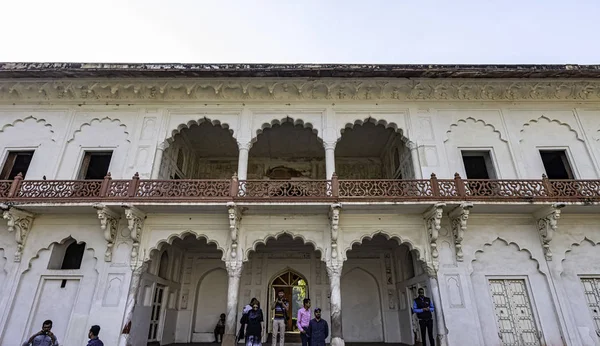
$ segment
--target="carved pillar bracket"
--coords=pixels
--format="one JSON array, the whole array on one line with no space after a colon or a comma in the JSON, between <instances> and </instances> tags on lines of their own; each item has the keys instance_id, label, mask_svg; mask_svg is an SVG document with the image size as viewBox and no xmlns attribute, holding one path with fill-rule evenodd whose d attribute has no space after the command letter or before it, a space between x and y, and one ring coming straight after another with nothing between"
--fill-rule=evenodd
<instances>
[{"instance_id":1,"label":"carved pillar bracket","mask_svg":"<svg viewBox=\"0 0 600 346\"><path fill-rule=\"evenodd\" d=\"M228 202L227 204L228 212L229 226L231 243L229 251L230 253L230 257L235 259L238 254L238 246L239 228L242 216L241 210L237 206L234 202Z\"/></svg>"},{"instance_id":2,"label":"carved pillar bracket","mask_svg":"<svg viewBox=\"0 0 600 346\"><path fill-rule=\"evenodd\" d=\"M339 225L340 213L342 206L340 203L331 204L329 216L331 229L331 257L335 259L338 257L338 246L337 242L338 238Z\"/></svg>"},{"instance_id":3,"label":"carved pillar bracket","mask_svg":"<svg viewBox=\"0 0 600 346\"><path fill-rule=\"evenodd\" d=\"M469 202L465 202L458 206L454 209L448 213L448 215L451 221L453 237L454 239L456 254L456 260L462 262L463 260L463 256L462 243L464 235L467 229L467 223L470 211L474 205Z\"/></svg>"},{"instance_id":4,"label":"carved pillar bracket","mask_svg":"<svg viewBox=\"0 0 600 346\"><path fill-rule=\"evenodd\" d=\"M34 219L34 214L11 207L3 210L3 218L7 220L8 232L15 232L15 239L17 244L17 248L14 257L14 262L20 262L26 242L29 233Z\"/></svg>"},{"instance_id":5,"label":"carved pillar bracket","mask_svg":"<svg viewBox=\"0 0 600 346\"><path fill-rule=\"evenodd\" d=\"M223 344L228 343L232 345L237 343L236 336L237 314L240 279L242 274L243 264L242 260L228 260L225 262L228 275L228 286L227 305L225 329L225 334L223 338Z\"/></svg>"},{"instance_id":6,"label":"carved pillar bracket","mask_svg":"<svg viewBox=\"0 0 600 346\"><path fill-rule=\"evenodd\" d=\"M111 210L102 204L99 203L92 206L96 209L100 223L101 230L103 231L104 237L107 242L107 248L105 254L105 261L108 262L112 261L113 248L116 238L117 231L118 221L120 217L119 214Z\"/></svg>"},{"instance_id":7,"label":"carved pillar bracket","mask_svg":"<svg viewBox=\"0 0 600 346\"><path fill-rule=\"evenodd\" d=\"M559 218L560 218L561 210L565 205L564 203L555 203L535 213L534 216L537 220L538 230L540 234L544 253L545 257L547 261L551 261L553 255L550 248L550 244L553 238L554 234L557 230L557 226Z\"/></svg>"},{"instance_id":8,"label":"carved pillar bracket","mask_svg":"<svg viewBox=\"0 0 600 346\"><path fill-rule=\"evenodd\" d=\"M326 268L330 284L330 300L331 322L331 346L344 346L344 341L342 337L342 322L341 299L341 277L343 266L343 261L339 260L331 260L326 263Z\"/></svg>"},{"instance_id":9,"label":"carved pillar bracket","mask_svg":"<svg viewBox=\"0 0 600 346\"><path fill-rule=\"evenodd\" d=\"M431 250L431 261L433 268L437 271L439 264L439 253L437 247L437 240L439 235L439 231L441 227L441 222L443 214L443 208L447 205L444 203L436 203L423 214L424 218L426 222L428 233L429 243Z\"/></svg>"},{"instance_id":10,"label":"carved pillar bracket","mask_svg":"<svg viewBox=\"0 0 600 346\"><path fill-rule=\"evenodd\" d=\"M143 228L143 224L146 216L143 212L131 205L127 204L121 206L124 208L126 218L128 222L128 228L130 231L130 237L133 242L131 254L131 264L132 268L138 266L139 248L142 235Z\"/></svg>"}]
</instances>

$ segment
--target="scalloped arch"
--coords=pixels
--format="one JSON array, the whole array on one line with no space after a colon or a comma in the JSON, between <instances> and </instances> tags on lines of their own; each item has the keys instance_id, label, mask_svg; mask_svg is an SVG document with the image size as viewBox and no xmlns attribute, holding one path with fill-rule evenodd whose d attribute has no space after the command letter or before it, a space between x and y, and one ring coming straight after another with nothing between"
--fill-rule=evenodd
<instances>
[{"instance_id":1,"label":"scalloped arch","mask_svg":"<svg viewBox=\"0 0 600 346\"><path fill-rule=\"evenodd\" d=\"M538 118L529 120L527 123L523 124L522 128L520 131L520 141L521 143L524 139L524 132L533 125L536 124L540 123L541 120L544 120L549 123L555 123L561 126L562 126L566 127L569 131L574 133L577 140L584 142L584 140L580 137L579 133L568 124L560 121L556 119L551 119L543 115Z\"/></svg>"},{"instance_id":2,"label":"scalloped arch","mask_svg":"<svg viewBox=\"0 0 600 346\"><path fill-rule=\"evenodd\" d=\"M450 134L461 124L465 124L469 121L473 122L475 125L480 124L484 126L484 128L488 128L490 129L495 133L496 133L499 139L504 142L507 142L507 139L505 139L500 131L495 128L492 124L488 124L488 123L481 119L477 119L473 117L466 117L468 118L458 120L456 123L451 124L449 128L446 132L446 137L443 142L447 142L450 138Z\"/></svg>"},{"instance_id":3,"label":"scalloped arch","mask_svg":"<svg viewBox=\"0 0 600 346\"><path fill-rule=\"evenodd\" d=\"M354 120L354 123L346 123L340 130L337 137L337 143L341 140L343 134L346 129L351 129L357 126L361 126L367 123L371 123L375 125L382 125L386 129L390 128L400 135L403 142L406 143L410 143L409 139L405 135L403 129L399 127L396 123L392 122L388 122L384 119L377 119L370 116L366 118L359 118Z\"/></svg>"},{"instance_id":4,"label":"scalloped arch","mask_svg":"<svg viewBox=\"0 0 600 346\"><path fill-rule=\"evenodd\" d=\"M375 236L379 235L383 236L388 240L392 240L396 241L400 245L406 245L410 251L414 250L417 254L417 259L421 264L425 264L426 262L423 249L410 240L402 237L398 235L393 235L389 233L384 230L378 230L367 234L363 234L359 239L355 239L350 242L348 247L346 247L342 253L342 256L346 261L347 257L347 252L351 250L354 245L358 245L362 244L366 240L372 240Z\"/></svg>"},{"instance_id":5,"label":"scalloped arch","mask_svg":"<svg viewBox=\"0 0 600 346\"><path fill-rule=\"evenodd\" d=\"M121 123L122 122L118 119L113 119L107 116L108 117L100 118L94 118L90 121L88 122L84 122L77 130L73 132L73 134L67 142L70 142L74 140L78 133L81 133L85 128L90 127L95 123L101 123L105 121L110 121L108 122L118 124L118 127L123 129L123 131L126 135L126 139L129 143L130 142L129 137L129 132L127 132L127 127L126 125Z\"/></svg>"},{"instance_id":6,"label":"scalloped arch","mask_svg":"<svg viewBox=\"0 0 600 346\"><path fill-rule=\"evenodd\" d=\"M540 264L538 260L534 258L532 254L529 250L525 248L521 248L516 242L510 242L501 237L497 237L490 242L485 242L482 248L476 250L473 254L473 260L471 261L470 270L471 274L474 272L473 263L477 261L477 254L481 254L485 252L485 250L493 246L496 241L500 241L505 246L509 246L514 245L518 252L524 252L529 255L529 259L535 262L536 268L541 274L545 275L546 274L540 271Z\"/></svg>"},{"instance_id":7,"label":"scalloped arch","mask_svg":"<svg viewBox=\"0 0 600 346\"><path fill-rule=\"evenodd\" d=\"M188 230L181 233L175 234L171 234L168 238L159 240L155 245L149 248L148 247L147 256L145 256L144 261L150 261L153 255L157 252L161 252L164 245L172 245L175 239L179 239L183 240L186 236L194 236L197 240L202 238L206 240L209 245L214 244L217 248L222 254L222 259L225 260L225 256L226 252L224 248L220 246L217 240L212 239L206 235L197 233L191 230Z\"/></svg>"},{"instance_id":8,"label":"scalloped arch","mask_svg":"<svg viewBox=\"0 0 600 346\"><path fill-rule=\"evenodd\" d=\"M254 135L251 140L251 143L256 143L260 134L262 134L265 129L270 128L275 125L281 125L285 123L291 123L295 126L300 125L306 128L311 130L317 137L321 142L322 139L318 131L310 122L306 122L300 118L295 119L289 116L279 119L272 119L270 123L262 123L261 128L256 130Z\"/></svg>"},{"instance_id":9,"label":"scalloped arch","mask_svg":"<svg viewBox=\"0 0 600 346\"><path fill-rule=\"evenodd\" d=\"M95 249L92 247L87 247L87 243L84 241L79 241L70 235L61 240L52 242L48 244L48 246L39 249L34 256L32 256L28 262L27 268L21 273L23 274L27 272L31 269L33 261L39 258L41 253L48 251L56 244L61 245L65 244L68 240L74 240L78 244L86 243L85 252L90 251L95 262L93 266L97 274L99 274L98 265L98 260Z\"/></svg>"},{"instance_id":10,"label":"scalloped arch","mask_svg":"<svg viewBox=\"0 0 600 346\"><path fill-rule=\"evenodd\" d=\"M177 126L176 129L172 130L170 138L165 139L165 143L169 144L174 142L176 135L180 134L182 130L190 128L195 125L198 126L203 123L209 123L214 126L218 126L224 129L228 130L234 139L236 138L234 132L227 123L222 123L216 119L213 120L205 116L196 120L191 120L186 123L182 123Z\"/></svg>"},{"instance_id":11,"label":"scalloped arch","mask_svg":"<svg viewBox=\"0 0 600 346\"><path fill-rule=\"evenodd\" d=\"M285 230L275 233L270 233L261 239L255 240L250 247L245 250L243 258L243 261L246 262L249 260L249 254L256 251L256 247L261 244L266 245L267 241L272 239L275 240L284 235L290 235L294 240L298 239L302 240L304 244L308 244L313 246L314 250L319 252L321 256L325 253L323 249L317 245L317 242L306 238L303 234L299 233L295 233L289 230Z\"/></svg>"},{"instance_id":12,"label":"scalloped arch","mask_svg":"<svg viewBox=\"0 0 600 346\"><path fill-rule=\"evenodd\" d=\"M24 123L28 120L32 120L36 122L34 123L40 124L46 129L50 132L51 140L55 142L53 126L44 119L42 118L38 118L32 115L26 117L21 119L21 118L15 120L11 123L3 125L0 129L0 133L6 132L5 131L9 128L14 127L19 124Z\"/></svg>"},{"instance_id":13,"label":"scalloped arch","mask_svg":"<svg viewBox=\"0 0 600 346\"><path fill-rule=\"evenodd\" d=\"M580 241L571 243L567 249L565 251L561 260L561 264L563 264L567 259L567 255L572 252L575 248L581 246L582 244L587 242L593 246L597 246L600 245L600 242L596 242L586 236L587 237L583 237Z\"/></svg>"}]
</instances>

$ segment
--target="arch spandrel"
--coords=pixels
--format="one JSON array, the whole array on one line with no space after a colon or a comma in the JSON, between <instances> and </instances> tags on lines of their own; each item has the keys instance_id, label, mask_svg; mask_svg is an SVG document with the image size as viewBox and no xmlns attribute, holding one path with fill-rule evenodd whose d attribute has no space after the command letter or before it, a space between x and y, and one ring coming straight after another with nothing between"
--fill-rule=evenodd
<instances>
[{"instance_id":1,"label":"arch spandrel","mask_svg":"<svg viewBox=\"0 0 600 346\"><path fill-rule=\"evenodd\" d=\"M172 245L175 240L178 239L182 240L185 238L190 236L195 237L196 240L201 239L205 239L208 245L215 245L217 249L221 252L221 259L225 262L227 251L227 232L222 232L223 235L214 231L214 234L204 233L197 232L193 230L186 230L165 236L165 233L158 231L149 232L150 234L149 239L145 242L146 246L141 250L144 255L144 261L149 261L154 258L155 255L160 252L165 245Z\"/></svg>"}]
</instances>

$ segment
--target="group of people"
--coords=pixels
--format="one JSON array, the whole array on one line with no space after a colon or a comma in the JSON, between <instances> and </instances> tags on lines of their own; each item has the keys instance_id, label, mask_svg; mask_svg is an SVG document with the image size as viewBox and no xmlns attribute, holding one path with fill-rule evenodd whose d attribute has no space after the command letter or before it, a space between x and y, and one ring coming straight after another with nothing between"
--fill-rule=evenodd
<instances>
[{"instance_id":1,"label":"group of people","mask_svg":"<svg viewBox=\"0 0 600 346\"><path fill-rule=\"evenodd\" d=\"M56 336L51 331L53 324L52 320L45 320L42 325L42 329L38 332L30 337L22 346L58 346L59 344ZM98 338L99 333L101 328L97 325L93 325L88 332L88 336L89 340L87 346L104 346L103 342Z\"/></svg>"},{"instance_id":2,"label":"group of people","mask_svg":"<svg viewBox=\"0 0 600 346\"><path fill-rule=\"evenodd\" d=\"M314 318L311 320L311 303L310 299L304 299L303 304L303 308L299 309L297 317L297 327L301 334L302 346L325 346L325 340L329 334L329 330L327 322L321 318L321 308L314 309ZM246 346L262 346L262 338L265 331L265 322L263 312L260 308L260 302L254 297L249 304L245 306L242 312L241 325L237 340L245 339ZM273 318L273 326L272 345L277 346L279 341L279 346L284 346L285 338L285 330L286 322L289 318L290 305L284 295L284 290L277 291L277 296L271 307Z\"/></svg>"}]
</instances>

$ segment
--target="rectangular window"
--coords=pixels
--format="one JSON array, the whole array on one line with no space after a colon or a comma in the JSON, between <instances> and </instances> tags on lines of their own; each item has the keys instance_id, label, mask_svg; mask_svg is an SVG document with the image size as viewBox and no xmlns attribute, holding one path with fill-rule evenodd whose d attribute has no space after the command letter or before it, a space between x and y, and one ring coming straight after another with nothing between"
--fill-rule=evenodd
<instances>
[{"instance_id":1,"label":"rectangular window","mask_svg":"<svg viewBox=\"0 0 600 346\"><path fill-rule=\"evenodd\" d=\"M574 179L574 178L565 150L540 150L540 153L547 177L550 179Z\"/></svg>"},{"instance_id":2,"label":"rectangular window","mask_svg":"<svg viewBox=\"0 0 600 346\"><path fill-rule=\"evenodd\" d=\"M85 153L81 168L80 170L79 179L101 180L107 175L111 160L112 156L112 151L87 151Z\"/></svg>"},{"instance_id":3,"label":"rectangular window","mask_svg":"<svg viewBox=\"0 0 600 346\"><path fill-rule=\"evenodd\" d=\"M581 281L584 287L585 296L588 304L589 310L593 320L595 327L597 335L600 335L600 278L581 278Z\"/></svg>"},{"instance_id":4,"label":"rectangular window","mask_svg":"<svg viewBox=\"0 0 600 346\"><path fill-rule=\"evenodd\" d=\"M496 177L490 153L489 151L462 151L462 157L465 169L467 179L495 179Z\"/></svg>"},{"instance_id":5,"label":"rectangular window","mask_svg":"<svg viewBox=\"0 0 600 346\"><path fill-rule=\"evenodd\" d=\"M35 151L10 151L8 155L0 174L0 180L13 180L20 172L25 177L31 162L34 152Z\"/></svg>"}]
</instances>

